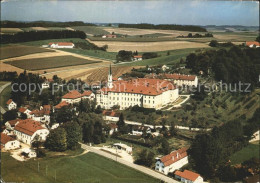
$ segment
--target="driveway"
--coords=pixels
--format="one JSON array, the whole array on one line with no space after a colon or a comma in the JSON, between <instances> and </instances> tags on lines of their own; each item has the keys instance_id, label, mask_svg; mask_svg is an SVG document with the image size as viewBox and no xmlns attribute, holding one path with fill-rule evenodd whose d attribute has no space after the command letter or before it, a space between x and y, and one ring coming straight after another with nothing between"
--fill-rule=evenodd
<instances>
[{"instance_id":1,"label":"driveway","mask_svg":"<svg viewBox=\"0 0 260 183\"><path fill-rule=\"evenodd\" d=\"M100 150L86 145L81 143L80 143L82 148L86 150L88 150L92 152L105 157L111 159L127 166L135 169L153 177L157 179L163 180L164 182L171 183L179 183L179 182L173 179L155 171L151 169L147 168L143 166L138 165L131 163L113 155Z\"/></svg>"}]
</instances>

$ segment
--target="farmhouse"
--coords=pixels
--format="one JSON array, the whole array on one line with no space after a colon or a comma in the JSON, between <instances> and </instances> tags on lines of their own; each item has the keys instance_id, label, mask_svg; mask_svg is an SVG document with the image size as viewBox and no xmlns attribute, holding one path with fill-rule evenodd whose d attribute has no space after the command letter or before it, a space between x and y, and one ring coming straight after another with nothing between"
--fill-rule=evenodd
<instances>
[{"instance_id":1,"label":"farmhouse","mask_svg":"<svg viewBox=\"0 0 260 183\"><path fill-rule=\"evenodd\" d=\"M69 42L52 42L48 44L50 48L74 48L75 45L73 43Z\"/></svg>"},{"instance_id":2,"label":"farmhouse","mask_svg":"<svg viewBox=\"0 0 260 183\"><path fill-rule=\"evenodd\" d=\"M20 107L22 108L19 108L18 112L18 116L21 116L22 113L27 115L27 119L28 118L32 117L30 115L31 111L25 107Z\"/></svg>"},{"instance_id":3,"label":"farmhouse","mask_svg":"<svg viewBox=\"0 0 260 183\"><path fill-rule=\"evenodd\" d=\"M3 146L5 150L9 150L16 149L20 147L20 142L7 135L3 133L1 133L1 146Z\"/></svg>"},{"instance_id":4,"label":"farmhouse","mask_svg":"<svg viewBox=\"0 0 260 183\"><path fill-rule=\"evenodd\" d=\"M25 120L21 120L14 128L14 133L17 137L17 139L25 143L30 145L35 139L36 138L40 141L45 141L47 136L49 133L49 131L41 125L42 124L38 122L31 119L27 119Z\"/></svg>"},{"instance_id":5,"label":"farmhouse","mask_svg":"<svg viewBox=\"0 0 260 183\"><path fill-rule=\"evenodd\" d=\"M178 170L174 173L176 178L180 180L182 181L180 182L189 183L203 183L203 178L198 174L188 170L184 170L184 172L178 171Z\"/></svg>"},{"instance_id":6,"label":"farmhouse","mask_svg":"<svg viewBox=\"0 0 260 183\"><path fill-rule=\"evenodd\" d=\"M14 119L16 120L12 120L8 121L5 123L6 129L11 130L13 130L16 125L18 124L20 119Z\"/></svg>"},{"instance_id":7,"label":"farmhouse","mask_svg":"<svg viewBox=\"0 0 260 183\"><path fill-rule=\"evenodd\" d=\"M134 61L141 61L142 59L142 55L134 55L132 59Z\"/></svg>"},{"instance_id":8,"label":"farmhouse","mask_svg":"<svg viewBox=\"0 0 260 183\"><path fill-rule=\"evenodd\" d=\"M156 170L165 174L166 175L171 172L171 173L175 171L175 170L180 168L186 164L188 163L187 149L189 149L185 147L178 150L174 151L167 155L162 157L163 158L156 158L157 160L155 166L155 170Z\"/></svg>"},{"instance_id":9,"label":"farmhouse","mask_svg":"<svg viewBox=\"0 0 260 183\"><path fill-rule=\"evenodd\" d=\"M111 110L113 111L105 110L104 110L102 114L103 114L103 119L107 121L117 121L115 122L119 121L120 112L118 112Z\"/></svg>"},{"instance_id":10,"label":"farmhouse","mask_svg":"<svg viewBox=\"0 0 260 183\"><path fill-rule=\"evenodd\" d=\"M16 109L17 108L17 104L11 99L10 99L6 102L7 106L8 111L9 110Z\"/></svg>"},{"instance_id":11,"label":"farmhouse","mask_svg":"<svg viewBox=\"0 0 260 183\"><path fill-rule=\"evenodd\" d=\"M30 114L30 118L31 118L36 121L44 123L48 123L47 124L50 122L50 118L51 106L49 105L43 105L45 106L41 106L40 110L37 109L32 111Z\"/></svg>"},{"instance_id":12,"label":"farmhouse","mask_svg":"<svg viewBox=\"0 0 260 183\"><path fill-rule=\"evenodd\" d=\"M139 125L134 125L132 128L132 134L135 135L140 136L144 134L142 133L150 134L151 132L151 128L147 126Z\"/></svg>"},{"instance_id":13,"label":"farmhouse","mask_svg":"<svg viewBox=\"0 0 260 183\"><path fill-rule=\"evenodd\" d=\"M159 75L164 79L169 81L173 81L176 85L181 86L185 85L188 86L197 86L198 84L198 77L194 75L185 75L179 74L173 73L175 74L165 74Z\"/></svg>"},{"instance_id":14,"label":"farmhouse","mask_svg":"<svg viewBox=\"0 0 260 183\"><path fill-rule=\"evenodd\" d=\"M170 102L175 101L178 97L178 89L172 82L158 79L149 79L143 78L124 81L126 80L115 81L113 82L112 78L111 65L109 72L107 86L97 91L96 96L97 105L99 105L105 109L109 109L116 105L120 106L120 109L124 109L137 105L141 107L158 109Z\"/></svg>"},{"instance_id":15,"label":"farmhouse","mask_svg":"<svg viewBox=\"0 0 260 183\"><path fill-rule=\"evenodd\" d=\"M245 46L247 46L251 48L256 48L260 47L260 43L256 41L249 41L245 43Z\"/></svg>"},{"instance_id":16,"label":"farmhouse","mask_svg":"<svg viewBox=\"0 0 260 183\"><path fill-rule=\"evenodd\" d=\"M65 101L61 101L60 103L55 106L54 105L54 109L59 109L65 106L71 105L69 103Z\"/></svg>"}]
</instances>

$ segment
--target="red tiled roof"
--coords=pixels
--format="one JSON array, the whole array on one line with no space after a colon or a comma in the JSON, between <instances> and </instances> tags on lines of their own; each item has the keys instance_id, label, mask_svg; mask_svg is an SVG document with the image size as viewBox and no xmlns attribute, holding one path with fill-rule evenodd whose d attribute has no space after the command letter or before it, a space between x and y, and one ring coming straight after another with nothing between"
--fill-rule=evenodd
<instances>
[{"instance_id":1,"label":"red tiled roof","mask_svg":"<svg viewBox=\"0 0 260 183\"><path fill-rule=\"evenodd\" d=\"M175 175L179 176L186 179L193 181L195 181L200 175L191 171L187 170L183 170L185 171L183 172L177 170L175 173Z\"/></svg>"},{"instance_id":2,"label":"red tiled roof","mask_svg":"<svg viewBox=\"0 0 260 183\"><path fill-rule=\"evenodd\" d=\"M89 90L86 91L85 90L81 96L90 96L93 92Z\"/></svg>"},{"instance_id":3,"label":"red tiled roof","mask_svg":"<svg viewBox=\"0 0 260 183\"><path fill-rule=\"evenodd\" d=\"M138 79L131 80L127 81L123 81L123 80L113 82L113 88L110 88L106 87L101 89L101 91L105 93L105 94L109 92L122 93L130 93L148 95L159 95L165 91L172 90L176 88L176 87L172 82L158 79L152 79L140 78Z\"/></svg>"},{"instance_id":4,"label":"red tiled roof","mask_svg":"<svg viewBox=\"0 0 260 183\"><path fill-rule=\"evenodd\" d=\"M31 136L38 130L44 129L46 129L42 127L40 122L35 121L31 119L24 119L26 120L21 120L14 128L14 130L24 133Z\"/></svg>"},{"instance_id":5,"label":"red tiled roof","mask_svg":"<svg viewBox=\"0 0 260 183\"><path fill-rule=\"evenodd\" d=\"M19 107L19 112L24 113L27 109L28 108L22 107L20 109Z\"/></svg>"},{"instance_id":6,"label":"red tiled roof","mask_svg":"<svg viewBox=\"0 0 260 183\"><path fill-rule=\"evenodd\" d=\"M135 55L134 58L142 58L142 55Z\"/></svg>"},{"instance_id":7,"label":"red tiled roof","mask_svg":"<svg viewBox=\"0 0 260 183\"><path fill-rule=\"evenodd\" d=\"M56 44L58 44L58 46L73 46L73 43L69 42L50 42L49 45Z\"/></svg>"},{"instance_id":8,"label":"red tiled roof","mask_svg":"<svg viewBox=\"0 0 260 183\"><path fill-rule=\"evenodd\" d=\"M1 133L1 144L5 144L10 141L13 141L16 140L11 137L3 133Z\"/></svg>"},{"instance_id":9,"label":"red tiled roof","mask_svg":"<svg viewBox=\"0 0 260 183\"><path fill-rule=\"evenodd\" d=\"M70 104L65 101L63 101L61 102L54 107L57 109L59 109L65 106L69 105Z\"/></svg>"},{"instance_id":10,"label":"red tiled roof","mask_svg":"<svg viewBox=\"0 0 260 183\"><path fill-rule=\"evenodd\" d=\"M11 127L15 126L15 124L21 119L17 119L13 120L7 121L11 126Z\"/></svg>"},{"instance_id":11,"label":"red tiled roof","mask_svg":"<svg viewBox=\"0 0 260 183\"><path fill-rule=\"evenodd\" d=\"M102 114L106 116L117 117L119 117L121 113L119 112L114 111L104 110Z\"/></svg>"},{"instance_id":12,"label":"red tiled roof","mask_svg":"<svg viewBox=\"0 0 260 183\"><path fill-rule=\"evenodd\" d=\"M62 98L69 99L74 99L81 98L81 92L80 94L77 90L73 90L63 96Z\"/></svg>"},{"instance_id":13,"label":"red tiled roof","mask_svg":"<svg viewBox=\"0 0 260 183\"><path fill-rule=\"evenodd\" d=\"M260 46L260 43L256 41L248 41L247 43L246 41L246 46L254 45L259 46Z\"/></svg>"},{"instance_id":14,"label":"red tiled roof","mask_svg":"<svg viewBox=\"0 0 260 183\"><path fill-rule=\"evenodd\" d=\"M109 123L108 125L111 129L115 129L119 127L114 123Z\"/></svg>"},{"instance_id":15,"label":"red tiled roof","mask_svg":"<svg viewBox=\"0 0 260 183\"><path fill-rule=\"evenodd\" d=\"M5 103L8 105L14 100L10 99Z\"/></svg>"},{"instance_id":16,"label":"red tiled roof","mask_svg":"<svg viewBox=\"0 0 260 183\"><path fill-rule=\"evenodd\" d=\"M175 74L163 74L162 77L166 79L182 80L187 80L194 81L196 77L195 75L185 75L179 74L173 73Z\"/></svg>"},{"instance_id":17,"label":"red tiled roof","mask_svg":"<svg viewBox=\"0 0 260 183\"><path fill-rule=\"evenodd\" d=\"M167 155L162 157L160 160L164 163L164 166L168 166L174 163L187 156L187 149L189 148L185 147L183 148L182 148L178 150L174 151Z\"/></svg>"}]
</instances>

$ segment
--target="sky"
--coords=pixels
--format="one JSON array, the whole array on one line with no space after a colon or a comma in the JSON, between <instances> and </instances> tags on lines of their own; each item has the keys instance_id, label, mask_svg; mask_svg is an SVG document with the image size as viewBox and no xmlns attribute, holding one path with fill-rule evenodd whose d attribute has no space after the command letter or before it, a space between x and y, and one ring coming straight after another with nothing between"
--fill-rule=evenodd
<instances>
[{"instance_id":1,"label":"sky","mask_svg":"<svg viewBox=\"0 0 260 183\"><path fill-rule=\"evenodd\" d=\"M165 24L207 25L234 25L255 26L259 26L259 2L255 1L225 1L215 0L217 1L207 0L160 0L118 1L78 1L72 0L68 1L62 0L5 0L1 2L1 20L24 21L35 21L39 20L50 21L82 21L92 23L142 23Z\"/></svg>"}]
</instances>

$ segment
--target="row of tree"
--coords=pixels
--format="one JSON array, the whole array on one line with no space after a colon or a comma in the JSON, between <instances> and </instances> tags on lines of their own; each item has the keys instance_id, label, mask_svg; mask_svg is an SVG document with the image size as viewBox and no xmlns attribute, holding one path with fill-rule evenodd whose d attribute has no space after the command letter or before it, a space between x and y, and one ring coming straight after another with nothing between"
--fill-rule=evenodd
<instances>
[{"instance_id":1,"label":"row of tree","mask_svg":"<svg viewBox=\"0 0 260 183\"><path fill-rule=\"evenodd\" d=\"M57 22L43 21L25 22L6 21L5 21L1 21L1 27L6 28L18 28L35 27L63 27L80 26L96 26L95 24L87 23L85 23L81 21L62 22Z\"/></svg>"},{"instance_id":2,"label":"row of tree","mask_svg":"<svg viewBox=\"0 0 260 183\"><path fill-rule=\"evenodd\" d=\"M198 33L194 34L190 33L186 36L182 36L184 35L178 36L176 37L179 38L198 38L209 37L213 37L213 34L209 33L204 34L204 35Z\"/></svg>"},{"instance_id":3,"label":"row of tree","mask_svg":"<svg viewBox=\"0 0 260 183\"><path fill-rule=\"evenodd\" d=\"M157 25L151 24L147 24L141 23L143 24L118 24L118 27L121 28L131 28L148 29L153 29L170 30L177 30L184 31L201 32L207 32L207 30L206 29L199 26L189 25L185 25L167 24L161 24Z\"/></svg>"},{"instance_id":4,"label":"row of tree","mask_svg":"<svg viewBox=\"0 0 260 183\"><path fill-rule=\"evenodd\" d=\"M13 81L16 77L17 79L18 75L17 72L12 72L2 71L4 72L0 72L0 81Z\"/></svg>"},{"instance_id":5,"label":"row of tree","mask_svg":"<svg viewBox=\"0 0 260 183\"><path fill-rule=\"evenodd\" d=\"M117 61L131 61L133 57L133 56L138 55L138 52L137 51L135 52L123 50L120 50L117 55L116 58ZM155 52L147 52L142 54L142 59L149 59L158 57L158 54Z\"/></svg>"},{"instance_id":6,"label":"row of tree","mask_svg":"<svg viewBox=\"0 0 260 183\"><path fill-rule=\"evenodd\" d=\"M86 39L86 34L82 31L75 31L67 30L57 31L53 31L49 30L51 31L35 31L23 32L19 32L13 35L9 34L1 34L0 38L0 42L3 43L12 43L25 42L41 40L54 39L76 38Z\"/></svg>"}]
</instances>

